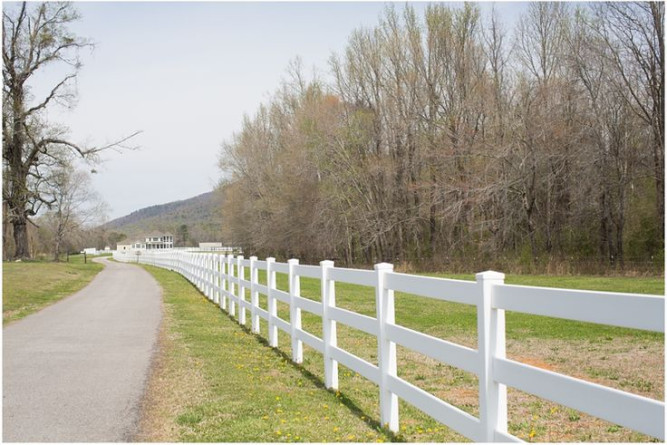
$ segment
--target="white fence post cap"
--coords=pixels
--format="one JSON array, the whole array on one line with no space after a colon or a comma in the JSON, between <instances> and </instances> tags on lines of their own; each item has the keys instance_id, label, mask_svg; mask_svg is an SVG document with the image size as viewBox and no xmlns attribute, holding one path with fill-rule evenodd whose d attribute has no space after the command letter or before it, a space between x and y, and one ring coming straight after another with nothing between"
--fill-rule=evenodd
<instances>
[{"instance_id":1,"label":"white fence post cap","mask_svg":"<svg viewBox=\"0 0 667 445\"><path fill-rule=\"evenodd\" d=\"M393 264L387 263L379 263L374 265L374 270L393 270Z\"/></svg>"},{"instance_id":2,"label":"white fence post cap","mask_svg":"<svg viewBox=\"0 0 667 445\"><path fill-rule=\"evenodd\" d=\"M505 278L505 274L503 273L498 272L488 270L490 271L486 271L482 272L476 274L476 279L479 280L504 280Z\"/></svg>"}]
</instances>

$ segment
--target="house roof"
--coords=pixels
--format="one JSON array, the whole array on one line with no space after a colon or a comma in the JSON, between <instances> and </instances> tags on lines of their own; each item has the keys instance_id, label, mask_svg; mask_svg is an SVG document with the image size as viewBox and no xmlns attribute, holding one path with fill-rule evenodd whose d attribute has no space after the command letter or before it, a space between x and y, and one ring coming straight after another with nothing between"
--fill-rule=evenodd
<instances>
[{"instance_id":1,"label":"house roof","mask_svg":"<svg viewBox=\"0 0 667 445\"><path fill-rule=\"evenodd\" d=\"M145 236L146 238L159 237L168 236L172 236L173 238L173 234L169 233L153 233Z\"/></svg>"}]
</instances>

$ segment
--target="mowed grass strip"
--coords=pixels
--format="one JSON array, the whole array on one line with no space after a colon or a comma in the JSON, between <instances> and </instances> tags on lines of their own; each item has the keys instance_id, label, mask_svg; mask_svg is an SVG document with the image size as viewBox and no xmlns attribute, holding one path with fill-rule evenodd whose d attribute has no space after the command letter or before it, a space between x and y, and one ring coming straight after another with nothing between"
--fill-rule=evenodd
<instances>
[{"instance_id":1,"label":"mowed grass strip","mask_svg":"<svg viewBox=\"0 0 667 445\"><path fill-rule=\"evenodd\" d=\"M84 287L103 269L103 265L93 262L88 257L88 262L84 264L82 255L70 256L70 262L55 263L51 262L6 262L2 264L3 308L3 325L27 316L80 290Z\"/></svg>"},{"instance_id":2,"label":"mowed grass strip","mask_svg":"<svg viewBox=\"0 0 667 445\"><path fill-rule=\"evenodd\" d=\"M299 366L290 363L290 337L279 330L279 349L272 349L266 344L267 324L261 320L261 338L253 335L208 301L180 276L152 268L157 277L167 274L183 285L181 292L190 295L172 308L188 313L197 307L208 314L205 323L199 316L187 315L175 331L179 335L197 374L193 381L202 378L207 382L206 397L188 403L190 408L174 415L179 441L264 441L362 442L387 440L417 442L460 442L468 440L400 400L400 430L397 436L379 428L378 387L351 370L339 364L340 392L333 393L323 390L323 363L321 354L304 345L304 363ZM661 400L664 395L664 338L662 334L513 313L507 313L508 356L530 364ZM509 393L509 432L527 441L652 441L648 437L510 388ZM476 349L476 310L472 306L431 300L407 294L396 293L396 317L399 324ZM399 376L473 415L479 416L477 377L398 346ZM509 277L507 283L624 292L663 293L664 284L661 279L624 279L588 277ZM375 296L372 288L336 283L337 306L375 317ZM374 364L378 364L376 338L338 323L338 346ZM319 280L301 279L301 295L319 302L320 286ZM303 311L303 329L321 338L321 318ZM196 341L187 341L190 324L203 337ZM277 273L277 288L287 290L287 276ZM278 303L278 315L289 322L288 306ZM236 392L226 396L225 382L231 382ZM260 294L260 306L267 310L267 297ZM260 271L259 282L266 284L266 274ZM230 413L225 403L240 407ZM231 357L227 356L239 346L240 350ZM284 390L289 394L289 398L276 392ZM470 279L474 276L459 276L451 278Z\"/></svg>"},{"instance_id":3,"label":"mowed grass strip","mask_svg":"<svg viewBox=\"0 0 667 445\"><path fill-rule=\"evenodd\" d=\"M176 273L153 267L145 266L162 286L164 302L167 344L162 343L162 353L157 362L157 369L151 380L152 387L144 404L148 418L142 421L143 430L137 438L144 440L194 442L385 442L393 437L340 394L325 390L320 379L292 362L284 352L269 347L264 339L252 334L203 297L196 288Z\"/></svg>"}]
</instances>

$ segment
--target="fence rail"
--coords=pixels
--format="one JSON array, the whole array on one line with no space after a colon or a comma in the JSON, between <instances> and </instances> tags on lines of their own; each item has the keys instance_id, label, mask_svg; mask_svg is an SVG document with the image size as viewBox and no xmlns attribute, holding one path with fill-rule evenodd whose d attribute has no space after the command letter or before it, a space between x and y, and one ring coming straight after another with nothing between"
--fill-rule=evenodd
<instances>
[{"instance_id":1,"label":"fence rail","mask_svg":"<svg viewBox=\"0 0 667 445\"><path fill-rule=\"evenodd\" d=\"M303 362L303 342L323 354L326 388L338 389L338 362L379 386L381 423L396 432L399 428L398 397L473 441L493 442L522 441L507 432L507 385L665 441L665 403L507 359L505 355L505 310L659 332L665 332L664 297L506 285L503 274L489 271L476 274L476 282L434 278L395 273L391 264L377 264L374 271L338 268L330 261L322 261L319 266L299 265L295 258L279 264L272 257L263 261L250 257L179 251L157 251L136 257L115 252L114 258L120 261L150 264L179 272L200 289L206 297L246 326L248 310L252 332L260 333L260 317L268 323L268 339L271 346L278 346L278 329L290 335L292 358L297 364ZM477 307L477 349L472 349L395 324L394 291L404 292L428 298L472 305ZM397 376L396 345L400 345L449 365L476 374L479 382L479 419ZM373 287L376 295L376 316L372 317L337 307L335 300L335 281ZM350 326L376 337L378 345L377 366L337 346L336 323ZM321 300L316 301L302 297L299 292L301 276L321 280ZM322 318L322 338L300 328L302 310ZM288 274L288 290L276 289L276 273ZM277 316L277 300L289 306L289 322ZM258 283L258 270L267 271L266 285ZM267 297L267 310L259 307L259 293ZM245 279L248 267L250 280ZM250 300L245 299L249 290Z\"/></svg>"}]
</instances>

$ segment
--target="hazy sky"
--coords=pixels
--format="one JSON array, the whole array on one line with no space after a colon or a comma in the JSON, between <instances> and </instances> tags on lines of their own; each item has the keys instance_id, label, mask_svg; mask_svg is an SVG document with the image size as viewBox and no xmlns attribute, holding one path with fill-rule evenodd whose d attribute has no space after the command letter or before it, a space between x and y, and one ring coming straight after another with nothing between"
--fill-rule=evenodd
<instances>
[{"instance_id":1,"label":"hazy sky","mask_svg":"<svg viewBox=\"0 0 667 445\"><path fill-rule=\"evenodd\" d=\"M91 145L105 144L137 130L144 132L133 140L142 150L122 153L107 153L93 178L94 186L110 205L110 220L144 207L187 198L212 190L221 176L217 163L221 143L240 130L243 114L252 114L279 86L290 61L299 55L308 74L315 68L322 74L328 73L328 60L333 52L342 53L354 28L375 26L387 3L375 2L201 2L76 2L83 19L72 27L80 35L97 43L94 52L85 51L80 55L84 65L77 79L78 103L73 110L59 109L50 111L49 120L67 125L71 129L70 140ZM33 83L33 92L38 93L63 77L61 73L51 71L38 76ZM497 3L496 7L505 20L513 21L525 3ZM420 12L427 3L410 3ZM482 8L491 9L488 2Z\"/></svg>"}]
</instances>

